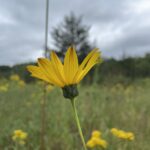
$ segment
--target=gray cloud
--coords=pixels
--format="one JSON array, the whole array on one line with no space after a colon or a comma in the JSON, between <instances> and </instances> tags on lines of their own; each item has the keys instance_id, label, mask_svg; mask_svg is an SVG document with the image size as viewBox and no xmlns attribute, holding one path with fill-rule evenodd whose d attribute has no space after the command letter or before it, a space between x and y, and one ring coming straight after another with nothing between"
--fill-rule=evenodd
<instances>
[{"instance_id":1,"label":"gray cloud","mask_svg":"<svg viewBox=\"0 0 150 150\"><path fill-rule=\"evenodd\" d=\"M71 11L78 15L83 15L83 22L91 27L89 41L96 40L97 46L102 50L103 56L108 57L114 57L119 58L125 53L130 56L143 55L148 52L150 52L150 23L149 19L150 11L150 2L147 0L140 0L132 1L128 0L124 1L114 0L98 0L81 0L72 1L64 0L57 0L53 1L50 1L49 26L49 33L53 27L63 20L64 16L69 14ZM44 43L44 31L45 9L45 1L37 0L0 0L0 54L1 58L0 61L0 65L6 64L11 65L18 63L34 60L38 57L42 56L42 51ZM49 46L53 48L53 44L50 35L49 38Z\"/></svg>"}]
</instances>

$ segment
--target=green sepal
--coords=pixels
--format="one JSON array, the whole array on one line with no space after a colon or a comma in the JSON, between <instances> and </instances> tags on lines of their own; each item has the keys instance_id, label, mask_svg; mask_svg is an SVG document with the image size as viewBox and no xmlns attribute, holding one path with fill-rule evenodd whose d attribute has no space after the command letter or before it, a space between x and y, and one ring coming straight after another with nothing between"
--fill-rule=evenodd
<instances>
[{"instance_id":1,"label":"green sepal","mask_svg":"<svg viewBox=\"0 0 150 150\"><path fill-rule=\"evenodd\" d=\"M76 83L75 85L69 85L62 88L63 92L63 95L65 98L72 99L79 95Z\"/></svg>"}]
</instances>

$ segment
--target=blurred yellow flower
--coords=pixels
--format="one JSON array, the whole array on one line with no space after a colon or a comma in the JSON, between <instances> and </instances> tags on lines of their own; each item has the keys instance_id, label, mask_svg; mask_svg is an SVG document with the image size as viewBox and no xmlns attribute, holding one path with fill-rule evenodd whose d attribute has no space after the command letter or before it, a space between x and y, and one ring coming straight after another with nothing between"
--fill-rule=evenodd
<instances>
[{"instance_id":1,"label":"blurred yellow flower","mask_svg":"<svg viewBox=\"0 0 150 150\"><path fill-rule=\"evenodd\" d=\"M112 134L117 135L118 131L118 129L116 128L112 128L111 131Z\"/></svg>"},{"instance_id":2,"label":"blurred yellow flower","mask_svg":"<svg viewBox=\"0 0 150 150\"><path fill-rule=\"evenodd\" d=\"M97 145L101 146L103 148L107 148L108 142L107 144L106 140L100 139L97 140Z\"/></svg>"},{"instance_id":3,"label":"blurred yellow flower","mask_svg":"<svg viewBox=\"0 0 150 150\"><path fill-rule=\"evenodd\" d=\"M78 58L75 50L74 47L69 47L67 51L64 59L64 63L62 63L58 57L55 52L51 52L51 60L44 58L39 58L38 61L38 66L33 66L31 65L27 66L28 71L32 73L32 76L43 80L49 83L57 86L62 88L66 86L73 85L74 85L80 82L83 78L89 71L94 65L101 61L100 56L100 52L99 54L98 49L95 49L90 52L80 65L78 63Z\"/></svg>"},{"instance_id":4,"label":"blurred yellow flower","mask_svg":"<svg viewBox=\"0 0 150 150\"><path fill-rule=\"evenodd\" d=\"M18 81L18 85L22 87L26 86L25 85L25 82L23 80L19 80L21 81Z\"/></svg>"},{"instance_id":5,"label":"blurred yellow flower","mask_svg":"<svg viewBox=\"0 0 150 150\"><path fill-rule=\"evenodd\" d=\"M25 143L26 138L27 139L28 134L25 132L19 129L20 130L15 130L13 133L12 140L19 143L20 145L24 145Z\"/></svg>"},{"instance_id":6,"label":"blurred yellow flower","mask_svg":"<svg viewBox=\"0 0 150 150\"><path fill-rule=\"evenodd\" d=\"M0 85L0 92L7 92L8 90L8 85L7 84L5 85Z\"/></svg>"},{"instance_id":7,"label":"blurred yellow flower","mask_svg":"<svg viewBox=\"0 0 150 150\"><path fill-rule=\"evenodd\" d=\"M121 139L129 140L133 141L131 140L134 140L135 137L133 133L131 132L125 132L125 131L114 128L112 128L111 131L112 134L117 137Z\"/></svg>"},{"instance_id":8,"label":"blurred yellow flower","mask_svg":"<svg viewBox=\"0 0 150 150\"><path fill-rule=\"evenodd\" d=\"M127 132L126 135L126 139L131 140L131 141L135 139L135 137L133 133L131 132Z\"/></svg>"},{"instance_id":9,"label":"blurred yellow flower","mask_svg":"<svg viewBox=\"0 0 150 150\"><path fill-rule=\"evenodd\" d=\"M92 137L100 137L101 136L101 132L97 130L96 130L92 132Z\"/></svg>"},{"instance_id":10,"label":"blurred yellow flower","mask_svg":"<svg viewBox=\"0 0 150 150\"><path fill-rule=\"evenodd\" d=\"M19 81L20 79L19 75L15 74L10 76L10 80L15 81Z\"/></svg>"},{"instance_id":11,"label":"blurred yellow flower","mask_svg":"<svg viewBox=\"0 0 150 150\"><path fill-rule=\"evenodd\" d=\"M94 148L96 145L94 141L90 139L87 143L87 145L86 143L87 147L92 148Z\"/></svg>"},{"instance_id":12,"label":"blurred yellow flower","mask_svg":"<svg viewBox=\"0 0 150 150\"><path fill-rule=\"evenodd\" d=\"M96 130L97 131L93 131L92 134L91 138L89 140L86 145L87 145L88 148L92 148L97 147L99 146L103 148L107 148L108 144L106 140L105 142L105 140L101 138L101 132Z\"/></svg>"}]
</instances>

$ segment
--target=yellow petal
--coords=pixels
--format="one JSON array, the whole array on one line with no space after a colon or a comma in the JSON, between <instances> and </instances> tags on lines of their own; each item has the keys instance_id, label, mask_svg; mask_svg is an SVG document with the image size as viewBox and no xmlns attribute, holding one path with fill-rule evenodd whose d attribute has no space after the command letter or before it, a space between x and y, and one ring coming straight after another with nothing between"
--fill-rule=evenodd
<instances>
[{"instance_id":1,"label":"yellow petal","mask_svg":"<svg viewBox=\"0 0 150 150\"><path fill-rule=\"evenodd\" d=\"M51 80L54 85L61 87L63 86L63 84L57 76L54 70L53 69L51 62L51 61L45 58L42 58L38 59L38 64L43 72L44 72L45 76L50 80Z\"/></svg>"},{"instance_id":2,"label":"yellow petal","mask_svg":"<svg viewBox=\"0 0 150 150\"><path fill-rule=\"evenodd\" d=\"M84 69L91 60L93 57L93 55L94 57L96 53L100 54L99 53L98 51L97 53L98 49L96 48L92 50L85 58L79 67L79 68L75 76L74 81L76 83L80 82L80 80L84 77L87 72L85 74L85 70ZM94 63L93 65L95 65Z\"/></svg>"},{"instance_id":3,"label":"yellow petal","mask_svg":"<svg viewBox=\"0 0 150 150\"><path fill-rule=\"evenodd\" d=\"M69 47L66 53L64 61L64 71L67 85L68 84L73 84L73 80L76 73L78 69L78 60L76 52L74 48L75 47Z\"/></svg>"},{"instance_id":4,"label":"yellow petal","mask_svg":"<svg viewBox=\"0 0 150 150\"><path fill-rule=\"evenodd\" d=\"M91 57L87 63L84 67L83 72L82 70L77 79L77 82L80 82L83 78L89 71L93 66L99 62L98 58L100 57L100 53L99 52L95 52L92 57Z\"/></svg>"},{"instance_id":5,"label":"yellow petal","mask_svg":"<svg viewBox=\"0 0 150 150\"><path fill-rule=\"evenodd\" d=\"M27 69L30 73L31 71L32 76L43 80L47 82L51 82L50 81L44 74L40 68L40 67L35 66L31 65L29 65L28 67L27 65Z\"/></svg>"},{"instance_id":6,"label":"yellow petal","mask_svg":"<svg viewBox=\"0 0 150 150\"><path fill-rule=\"evenodd\" d=\"M98 51L98 48L96 48L92 50L85 58L79 67L79 69L83 69L91 58L95 53L96 52Z\"/></svg>"},{"instance_id":7,"label":"yellow petal","mask_svg":"<svg viewBox=\"0 0 150 150\"><path fill-rule=\"evenodd\" d=\"M51 60L53 68L58 77L61 81L61 83L62 81L64 85L65 83L65 78L64 74L63 65L59 58L58 57L55 52L52 51L51 54Z\"/></svg>"}]
</instances>

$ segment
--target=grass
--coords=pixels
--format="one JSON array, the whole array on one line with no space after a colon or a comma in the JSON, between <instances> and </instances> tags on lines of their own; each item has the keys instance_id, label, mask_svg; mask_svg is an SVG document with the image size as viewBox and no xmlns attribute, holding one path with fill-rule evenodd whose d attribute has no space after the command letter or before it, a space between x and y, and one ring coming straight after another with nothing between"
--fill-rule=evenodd
<instances>
[{"instance_id":1,"label":"grass","mask_svg":"<svg viewBox=\"0 0 150 150\"><path fill-rule=\"evenodd\" d=\"M150 144L149 145L150 137L150 118L149 120L150 112L150 79L141 79L127 86L119 83L113 86L108 85L79 86L80 95L76 99L77 108L83 131L86 141L90 138L92 131L96 129L102 131L102 137L109 143L108 150L149 150ZM5 150L15 150L16 146L12 139L13 130L20 129L28 133L28 138L24 146L20 146L19 150L38 150L40 145L41 108L42 92L43 91L41 83L27 84L23 87L21 87L14 81L1 81L0 85L9 84L8 91L0 91L0 149ZM47 94L46 110L47 114L46 119L46 142L47 150L82 150L82 145L75 122L70 101L63 98L61 89L55 88ZM135 141L124 141L112 136L109 130L114 127L127 131L132 131L135 135Z\"/></svg>"}]
</instances>

